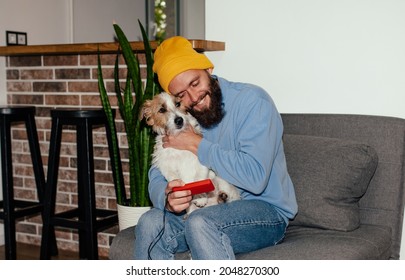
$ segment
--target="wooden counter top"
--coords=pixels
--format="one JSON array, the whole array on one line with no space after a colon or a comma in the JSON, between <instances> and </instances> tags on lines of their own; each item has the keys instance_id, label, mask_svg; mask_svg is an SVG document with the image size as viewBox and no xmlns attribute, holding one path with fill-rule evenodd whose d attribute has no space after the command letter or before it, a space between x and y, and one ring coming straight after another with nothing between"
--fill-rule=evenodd
<instances>
[{"instance_id":1,"label":"wooden counter top","mask_svg":"<svg viewBox=\"0 0 405 280\"><path fill-rule=\"evenodd\" d=\"M20 56L43 55L52 55L75 54L97 54L99 49L101 53L115 53L118 48L118 43L86 43L82 44L66 44L44 45L13 46L0 47L0 56ZM225 43L217 41L197 40L189 40L193 46L193 48L200 52L213 51L225 51ZM143 43L141 40L136 42L131 42L131 45L134 51L138 51L140 52L144 50ZM154 50L157 46L157 43L152 40L151 46Z\"/></svg>"}]
</instances>

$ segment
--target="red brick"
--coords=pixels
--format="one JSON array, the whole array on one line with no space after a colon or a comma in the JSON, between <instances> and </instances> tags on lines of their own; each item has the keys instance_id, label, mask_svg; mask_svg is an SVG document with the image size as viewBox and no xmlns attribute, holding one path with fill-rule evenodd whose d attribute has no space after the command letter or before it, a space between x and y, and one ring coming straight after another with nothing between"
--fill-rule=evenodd
<instances>
[{"instance_id":1,"label":"red brick","mask_svg":"<svg viewBox=\"0 0 405 280\"><path fill-rule=\"evenodd\" d=\"M66 80L75 79L89 79L90 77L90 69L56 69L55 72L55 78L58 79L68 79Z\"/></svg>"},{"instance_id":2,"label":"red brick","mask_svg":"<svg viewBox=\"0 0 405 280\"><path fill-rule=\"evenodd\" d=\"M98 84L95 80L95 82L68 82L68 91L71 92L99 92Z\"/></svg>"},{"instance_id":3,"label":"red brick","mask_svg":"<svg viewBox=\"0 0 405 280\"><path fill-rule=\"evenodd\" d=\"M8 102L9 104L18 105L40 105L44 104L44 99L43 95L31 95L21 94L17 94L15 95L9 95Z\"/></svg>"},{"instance_id":4,"label":"red brick","mask_svg":"<svg viewBox=\"0 0 405 280\"><path fill-rule=\"evenodd\" d=\"M97 66L98 64L98 56L97 54L95 55L81 55L80 58L80 65L90 65ZM101 54L100 57L101 65L102 67L106 65L115 65L116 55L117 54ZM119 64L123 64L125 63L123 58L120 54L119 60Z\"/></svg>"},{"instance_id":5,"label":"red brick","mask_svg":"<svg viewBox=\"0 0 405 280\"><path fill-rule=\"evenodd\" d=\"M42 61L41 56L16 56L14 57L10 57L9 60L9 66L12 67L18 67L29 66L27 67L36 66L40 66L42 65Z\"/></svg>"},{"instance_id":6,"label":"red brick","mask_svg":"<svg viewBox=\"0 0 405 280\"><path fill-rule=\"evenodd\" d=\"M75 95L69 95L66 94L62 95L46 95L45 98L45 104L48 105L63 105L67 107L68 106L79 106L80 104L80 100L79 96Z\"/></svg>"},{"instance_id":7,"label":"red brick","mask_svg":"<svg viewBox=\"0 0 405 280\"><path fill-rule=\"evenodd\" d=\"M20 71L20 78L24 80L39 79L39 80L48 79L53 79L53 71L50 69L44 69L28 70L24 69Z\"/></svg>"},{"instance_id":8,"label":"red brick","mask_svg":"<svg viewBox=\"0 0 405 280\"><path fill-rule=\"evenodd\" d=\"M44 66L74 66L78 65L78 55L65 55L57 56L59 55L51 56L43 56Z\"/></svg>"},{"instance_id":9,"label":"red brick","mask_svg":"<svg viewBox=\"0 0 405 280\"><path fill-rule=\"evenodd\" d=\"M31 82L19 82L21 81L16 82L12 82L8 81L7 84L7 91L10 92L31 92L32 90L32 86Z\"/></svg>"},{"instance_id":10,"label":"red brick","mask_svg":"<svg viewBox=\"0 0 405 280\"><path fill-rule=\"evenodd\" d=\"M11 70L7 70L6 72L7 80L15 80L19 79L20 75L18 70L13 70L13 69Z\"/></svg>"},{"instance_id":11,"label":"red brick","mask_svg":"<svg viewBox=\"0 0 405 280\"><path fill-rule=\"evenodd\" d=\"M66 87L67 89L66 82L33 82L33 91L36 92L66 92Z\"/></svg>"},{"instance_id":12,"label":"red brick","mask_svg":"<svg viewBox=\"0 0 405 280\"><path fill-rule=\"evenodd\" d=\"M81 104L82 106L87 107L102 107L101 101L99 95L82 95L80 96Z\"/></svg>"}]
</instances>

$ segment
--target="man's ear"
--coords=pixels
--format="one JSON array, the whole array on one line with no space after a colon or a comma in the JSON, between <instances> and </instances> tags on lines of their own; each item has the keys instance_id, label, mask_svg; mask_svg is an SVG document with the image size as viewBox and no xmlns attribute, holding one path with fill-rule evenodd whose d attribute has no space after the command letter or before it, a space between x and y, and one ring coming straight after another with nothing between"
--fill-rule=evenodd
<instances>
[{"instance_id":1,"label":"man's ear","mask_svg":"<svg viewBox=\"0 0 405 280\"><path fill-rule=\"evenodd\" d=\"M213 68L209 68L205 70L210 74L212 74L213 70Z\"/></svg>"}]
</instances>

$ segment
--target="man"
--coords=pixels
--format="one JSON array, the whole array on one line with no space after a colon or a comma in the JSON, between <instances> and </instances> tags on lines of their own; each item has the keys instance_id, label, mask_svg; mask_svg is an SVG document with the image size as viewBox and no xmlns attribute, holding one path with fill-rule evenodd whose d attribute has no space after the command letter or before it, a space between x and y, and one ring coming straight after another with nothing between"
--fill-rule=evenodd
<instances>
[{"instance_id":1,"label":"man","mask_svg":"<svg viewBox=\"0 0 405 280\"><path fill-rule=\"evenodd\" d=\"M186 39L181 37L173 37L164 41L156 50L153 69L157 74L160 84L165 91L179 98L181 102L199 122L203 128L203 138L190 130L175 136L169 135L165 137L163 146L190 151L197 155L201 163L213 170L221 177L238 188L241 194L242 200L208 207L194 211L187 219L183 219L184 211L190 204L192 198L189 191L170 192L172 188L184 184L179 180L166 182L158 169L152 167L149 173L150 182L149 191L154 208L143 215L136 228L135 259L173 259L176 252L190 251L192 259L235 259L235 254L247 252L274 245L282 241L289 221L297 213L297 205L293 185L287 170L282 140L283 127L281 118L271 98L263 89L250 84L230 82L224 79L212 75L213 65L205 55L197 53Z\"/></svg>"}]
</instances>

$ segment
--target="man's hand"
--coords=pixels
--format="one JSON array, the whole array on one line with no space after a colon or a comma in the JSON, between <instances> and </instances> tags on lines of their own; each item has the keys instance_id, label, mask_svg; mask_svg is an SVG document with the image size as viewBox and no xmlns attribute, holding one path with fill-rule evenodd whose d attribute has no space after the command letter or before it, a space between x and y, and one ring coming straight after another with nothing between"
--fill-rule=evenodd
<instances>
[{"instance_id":1,"label":"man's hand","mask_svg":"<svg viewBox=\"0 0 405 280\"><path fill-rule=\"evenodd\" d=\"M167 135L162 139L164 148L168 148L168 147L181 150L187 150L197 155L198 147L202 139L202 136L195 133L192 128L189 128L182 132L181 132L177 135Z\"/></svg>"},{"instance_id":2,"label":"man's hand","mask_svg":"<svg viewBox=\"0 0 405 280\"><path fill-rule=\"evenodd\" d=\"M166 195L168 195L166 207L169 211L176 213L179 213L183 211L189 207L192 199L191 191L189 190L172 192L173 187L184 186L184 182L183 181L178 179L179 180L174 180L168 183L165 191Z\"/></svg>"}]
</instances>

